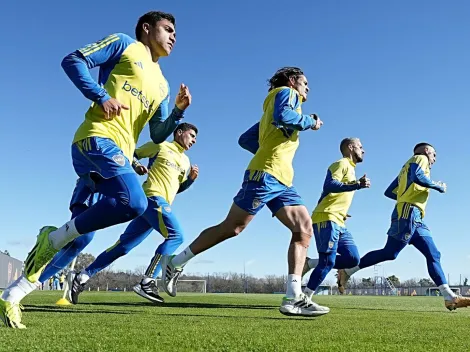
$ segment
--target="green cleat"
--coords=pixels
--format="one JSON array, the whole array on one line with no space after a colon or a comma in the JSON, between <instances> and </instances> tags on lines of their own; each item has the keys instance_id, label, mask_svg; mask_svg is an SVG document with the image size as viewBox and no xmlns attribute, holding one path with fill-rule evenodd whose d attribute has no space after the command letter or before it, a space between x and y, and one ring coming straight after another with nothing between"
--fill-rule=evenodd
<instances>
[{"instance_id":1,"label":"green cleat","mask_svg":"<svg viewBox=\"0 0 470 352\"><path fill-rule=\"evenodd\" d=\"M43 271L48 263L52 260L54 256L58 251L52 245L49 239L49 234L58 229L53 226L46 226L41 229L39 234L37 237L37 241L35 245L28 255L25 261L25 265L24 270L25 276L30 282L34 283L38 281Z\"/></svg>"},{"instance_id":2,"label":"green cleat","mask_svg":"<svg viewBox=\"0 0 470 352\"><path fill-rule=\"evenodd\" d=\"M11 303L7 301L0 299L0 319L5 325L7 327L19 329L26 329L25 325L21 323L21 318L22 314L21 310L23 307L18 303Z\"/></svg>"}]
</instances>

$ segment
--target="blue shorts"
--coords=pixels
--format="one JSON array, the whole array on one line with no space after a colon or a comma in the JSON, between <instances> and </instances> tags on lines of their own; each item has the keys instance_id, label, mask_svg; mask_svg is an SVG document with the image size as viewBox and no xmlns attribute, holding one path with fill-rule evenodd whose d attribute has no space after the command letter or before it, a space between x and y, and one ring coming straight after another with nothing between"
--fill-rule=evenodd
<instances>
[{"instance_id":1,"label":"blue shorts","mask_svg":"<svg viewBox=\"0 0 470 352\"><path fill-rule=\"evenodd\" d=\"M89 186L93 187L94 183L90 180L90 174L93 173L99 174L103 178L108 179L116 176L135 172L131 164L120 148L109 138L94 137L90 137L72 144L72 159L74 168L78 176L85 179L89 182Z\"/></svg>"},{"instance_id":2,"label":"blue shorts","mask_svg":"<svg viewBox=\"0 0 470 352\"><path fill-rule=\"evenodd\" d=\"M355 246L355 244L352 235L346 228L339 225L332 221L325 221L313 224L313 229L318 253L329 253L338 251L338 246Z\"/></svg>"},{"instance_id":3,"label":"blue shorts","mask_svg":"<svg viewBox=\"0 0 470 352\"><path fill-rule=\"evenodd\" d=\"M401 217L399 217L396 207L395 208L393 214L392 214L391 225L387 233L391 237L405 243L409 244L412 238L416 236L426 237L427 236L431 236L430 230L427 226L422 220L421 211L416 207L410 204L406 203L403 209L403 213Z\"/></svg>"},{"instance_id":4,"label":"blue shorts","mask_svg":"<svg viewBox=\"0 0 470 352\"><path fill-rule=\"evenodd\" d=\"M75 188L73 192L69 207L71 212L73 207L79 205L83 205L87 207L90 207L103 197L100 193L94 192L89 186L89 182L84 178L78 178Z\"/></svg>"},{"instance_id":5,"label":"blue shorts","mask_svg":"<svg viewBox=\"0 0 470 352\"><path fill-rule=\"evenodd\" d=\"M265 172L259 171L252 171L246 170L244 176L242 187L233 200L236 205L250 214L254 215L266 205L268 206L274 216L280 209L286 206L304 205L304 203L294 187L288 187L281 183L273 176Z\"/></svg>"}]
</instances>

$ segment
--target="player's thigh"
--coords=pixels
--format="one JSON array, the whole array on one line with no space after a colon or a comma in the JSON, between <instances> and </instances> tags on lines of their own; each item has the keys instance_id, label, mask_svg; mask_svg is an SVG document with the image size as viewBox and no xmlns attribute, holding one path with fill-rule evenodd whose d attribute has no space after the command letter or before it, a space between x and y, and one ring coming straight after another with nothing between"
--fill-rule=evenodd
<instances>
[{"instance_id":1,"label":"player's thigh","mask_svg":"<svg viewBox=\"0 0 470 352\"><path fill-rule=\"evenodd\" d=\"M244 175L242 187L233 199L234 204L245 212L251 215L256 215L266 204L279 195L285 190L285 186L280 183L271 175L264 172L247 170ZM236 215L241 215L240 211L233 214Z\"/></svg>"},{"instance_id":2,"label":"player's thigh","mask_svg":"<svg viewBox=\"0 0 470 352\"><path fill-rule=\"evenodd\" d=\"M255 216L255 214L252 214L241 208L234 202L231 207L225 219L219 224L221 233L237 236L239 234L245 229Z\"/></svg>"},{"instance_id":3,"label":"player's thigh","mask_svg":"<svg viewBox=\"0 0 470 352\"><path fill-rule=\"evenodd\" d=\"M325 221L313 224L313 231L316 245L318 253L328 253L337 252L340 236L340 231L338 227L334 222L330 221Z\"/></svg>"},{"instance_id":4,"label":"player's thigh","mask_svg":"<svg viewBox=\"0 0 470 352\"><path fill-rule=\"evenodd\" d=\"M420 251L427 258L432 256L434 258L440 258L440 253L432 237L430 229L423 223L420 223L417 227L413 236L410 242L411 246L412 245Z\"/></svg>"},{"instance_id":5,"label":"player's thigh","mask_svg":"<svg viewBox=\"0 0 470 352\"><path fill-rule=\"evenodd\" d=\"M284 191L268 203L268 207L272 211L273 215L279 219L283 224L293 232L299 232L312 235L312 224L311 217L302 199L295 189L294 187L287 188Z\"/></svg>"},{"instance_id":6,"label":"player's thigh","mask_svg":"<svg viewBox=\"0 0 470 352\"><path fill-rule=\"evenodd\" d=\"M402 214L401 214L396 218L392 218L391 225L387 233L392 238L406 244L409 244L414 234L418 224L420 221L419 209L415 207L406 204L403 208Z\"/></svg>"},{"instance_id":7,"label":"player's thigh","mask_svg":"<svg viewBox=\"0 0 470 352\"><path fill-rule=\"evenodd\" d=\"M343 227L341 230L339 238L338 245L337 253L343 256L345 256L353 258L359 258L359 252L356 244L352 235L347 229Z\"/></svg>"},{"instance_id":8,"label":"player's thigh","mask_svg":"<svg viewBox=\"0 0 470 352\"><path fill-rule=\"evenodd\" d=\"M160 233L165 238L177 236L183 236L183 231L181 225L173 211L171 207L166 200L161 197L148 197L148 207L143 216L151 225L154 229Z\"/></svg>"}]
</instances>

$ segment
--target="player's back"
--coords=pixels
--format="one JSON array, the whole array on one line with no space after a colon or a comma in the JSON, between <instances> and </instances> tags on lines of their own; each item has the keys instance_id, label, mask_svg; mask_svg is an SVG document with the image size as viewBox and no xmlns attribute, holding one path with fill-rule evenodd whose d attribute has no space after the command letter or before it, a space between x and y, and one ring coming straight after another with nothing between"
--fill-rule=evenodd
<instances>
[{"instance_id":1,"label":"player's back","mask_svg":"<svg viewBox=\"0 0 470 352\"><path fill-rule=\"evenodd\" d=\"M428 188L419 185L413 182L412 172L415 172L414 168L416 167L421 168L425 176L430 177L430 169L429 162L426 156L422 155L414 155L405 163L400 172L398 177L397 200L397 209L399 213L398 216L400 216L403 210L403 205L407 203L414 205L420 209L423 217L424 217L425 209L429 196L430 192Z\"/></svg>"},{"instance_id":2,"label":"player's back","mask_svg":"<svg viewBox=\"0 0 470 352\"><path fill-rule=\"evenodd\" d=\"M144 191L148 197L155 196L159 196L165 198L168 203L172 204L181 183L187 179L190 163L189 159L184 152L184 148L180 146L177 142L165 142L160 144L156 144L152 142L147 143L135 150L139 158L149 157L149 168L148 177L143 186Z\"/></svg>"},{"instance_id":3,"label":"player's back","mask_svg":"<svg viewBox=\"0 0 470 352\"><path fill-rule=\"evenodd\" d=\"M272 175L279 181L287 186L291 186L293 180L294 172L292 164L295 153L299 145L299 131L287 128L276 123L274 119L276 95L281 91L287 89L298 107L296 111L301 114L300 103L297 102L301 99L298 94L294 89L286 87L280 87L272 90L268 93L263 105L263 114L260 121L259 130L259 148L248 166L248 170L264 171Z\"/></svg>"},{"instance_id":4,"label":"player's back","mask_svg":"<svg viewBox=\"0 0 470 352\"><path fill-rule=\"evenodd\" d=\"M327 185L330 184L331 180L336 180L344 184L356 184L355 165L350 158L341 158L329 166L325 179L323 191L317 204L312 214L312 219L313 223L316 223L330 220L341 226L344 226L344 220L351 205L354 195L354 191L336 193L329 191Z\"/></svg>"},{"instance_id":5,"label":"player's back","mask_svg":"<svg viewBox=\"0 0 470 352\"><path fill-rule=\"evenodd\" d=\"M99 83L110 95L124 105L129 106L128 110L121 109L121 115L111 120L105 120L104 112L98 104L92 103L85 116L85 120L75 133L74 143L88 137L97 136L111 139L121 148L128 159L132 160L136 142L141 132L163 100L167 97L169 91L167 82L163 75L158 63L153 62L144 45L124 34L114 34L98 42L78 50L90 67L100 60L107 59L106 63L100 66Z\"/></svg>"}]
</instances>

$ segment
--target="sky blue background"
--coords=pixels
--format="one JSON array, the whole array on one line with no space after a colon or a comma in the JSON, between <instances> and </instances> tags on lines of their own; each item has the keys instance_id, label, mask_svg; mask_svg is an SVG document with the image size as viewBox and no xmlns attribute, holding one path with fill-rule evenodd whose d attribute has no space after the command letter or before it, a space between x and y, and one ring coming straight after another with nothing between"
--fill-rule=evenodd
<instances>
[{"instance_id":1,"label":"sky blue background","mask_svg":"<svg viewBox=\"0 0 470 352\"><path fill-rule=\"evenodd\" d=\"M470 276L470 244L468 226L469 173L468 138L470 103L468 96L470 78L469 71L470 3L465 1L305 1L297 4L278 1L240 1L223 4L215 1L183 1L163 6L149 2L119 2L107 0L86 4L70 3L66 11L63 1L5 3L0 14L0 27L3 34L1 62L0 147L3 158L0 188L0 249L8 249L13 256L23 260L34 243L38 229L44 225L62 225L69 217L68 204L76 179L70 156L71 141L89 103L69 81L60 66L61 59L71 51L116 32L123 32L133 36L136 21L143 12L156 9L172 12L177 17L177 43L171 56L159 62L172 88L172 102L181 81L189 85L194 101L187 113L187 120L200 128L199 141L187 155L200 167L200 177L190 190L177 197L173 207L187 235L183 248L203 229L223 220L240 185L244 170L251 156L237 145L238 136L259 119L267 89L266 81L280 66L293 65L304 68L311 88L308 102L302 107L305 113L318 113L325 123L320 132L302 132L300 147L295 158L295 184L311 212L319 198L327 166L340 157L338 145L343 136L360 136L366 151L364 163L357 167L357 176L367 173L373 188L356 192L348 223L362 254L384 245L393 203L382 195L418 142L428 141L436 146L439 155L431 176L448 184L448 194L431 193L426 220L442 253L443 267L453 283L458 282L460 274ZM185 271L201 273L235 271L241 272L245 262L247 272L257 276L287 273L286 249L290 240L289 232L266 210L261 212L242 235L207 252L192 261ZM395 262L384 264L379 270L386 275L396 274L401 279L428 276L424 259L413 247L407 247ZM117 269L133 269L147 264L161 238L155 231L143 244L113 266ZM126 225L121 225L100 232L86 251L96 255L113 243ZM373 276L373 268L360 272L361 276ZM139 143L150 140L146 128ZM314 242L308 252L316 257Z\"/></svg>"}]
</instances>

